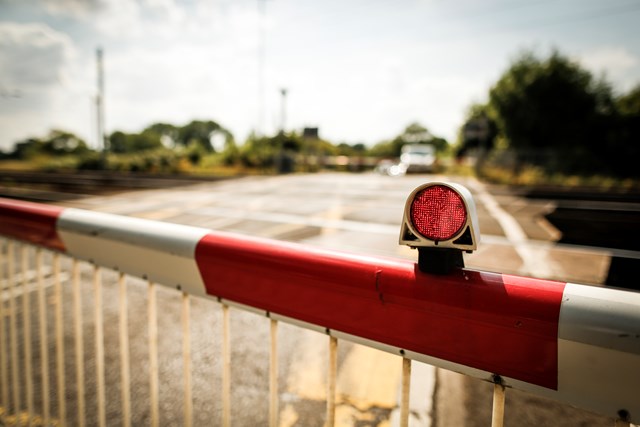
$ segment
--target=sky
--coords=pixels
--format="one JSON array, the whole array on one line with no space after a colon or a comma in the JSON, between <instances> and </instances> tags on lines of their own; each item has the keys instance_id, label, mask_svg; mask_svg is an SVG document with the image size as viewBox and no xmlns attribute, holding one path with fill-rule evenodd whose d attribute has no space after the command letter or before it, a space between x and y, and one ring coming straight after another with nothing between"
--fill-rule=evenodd
<instances>
[{"instance_id":1,"label":"sky","mask_svg":"<svg viewBox=\"0 0 640 427\"><path fill-rule=\"evenodd\" d=\"M267 136L282 128L299 131L305 127L318 127L321 138L334 142L363 143L370 145L393 138L412 122L419 122L433 134L454 141L471 103L486 102L489 90L521 52L528 50L546 58L554 49L610 83L616 95L624 93L640 83L640 0L280 0L0 0L0 149L7 151L18 141L31 137L44 137L52 128L70 131L85 139L90 146L97 147L96 105L97 83L96 48L104 51L104 111L106 131L138 132L155 122L183 125L195 119L212 120L231 131L239 143L252 132Z\"/></svg>"}]
</instances>

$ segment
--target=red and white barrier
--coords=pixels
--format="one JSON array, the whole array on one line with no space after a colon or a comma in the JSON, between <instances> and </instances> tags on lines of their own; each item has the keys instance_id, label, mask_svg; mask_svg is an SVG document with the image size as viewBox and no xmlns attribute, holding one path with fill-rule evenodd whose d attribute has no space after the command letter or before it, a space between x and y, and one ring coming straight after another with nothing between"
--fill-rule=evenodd
<instances>
[{"instance_id":1,"label":"red and white barrier","mask_svg":"<svg viewBox=\"0 0 640 427\"><path fill-rule=\"evenodd\" d=\"M640 293L461 269L445 276L423 275L411 261L348 254L289 243L211 231L205 229L100 213L0 199L0 234L39 245L199 296L209 296L284 320L482 379L494 381L498 374L506 386L532 392L613 417L628 413L631 421L640 419L640 401L635 393L640 380Z\"/></svg>"}]
</instances>

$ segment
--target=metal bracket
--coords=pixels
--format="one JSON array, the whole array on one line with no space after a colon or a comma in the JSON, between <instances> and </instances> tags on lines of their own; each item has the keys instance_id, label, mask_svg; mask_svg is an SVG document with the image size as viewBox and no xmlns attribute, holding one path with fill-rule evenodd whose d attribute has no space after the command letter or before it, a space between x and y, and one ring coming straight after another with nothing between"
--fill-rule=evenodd
<instances>
[{"instance_id":1,"label":"metal bracket","mask_svg":"<svg viewBox=\"0 0 640 427\"><path fill-rule=\"evenodd\" d=\"M463 251L458 249L446 248L418 247L418 266L421 272L425 273L442 275L450 273L455 268L464 268Z\"/></svg>"}]
</instances>

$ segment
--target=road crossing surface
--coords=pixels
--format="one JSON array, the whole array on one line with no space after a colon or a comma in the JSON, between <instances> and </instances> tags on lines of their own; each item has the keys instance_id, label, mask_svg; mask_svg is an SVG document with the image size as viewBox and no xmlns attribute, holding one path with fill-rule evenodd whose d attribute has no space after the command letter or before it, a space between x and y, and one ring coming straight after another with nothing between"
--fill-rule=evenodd
<instances>
[{"instance_id":1,"label":"road crossing surface","mask_svg":"<svg viewBox=\"0 0 640 427\"><path fill-rule=\"evenodd\" d=\"M507 193L494 194L492 188L472 178L419 175L392 177L370 174L324 174L244 178L158 190L147 190L92 197L63 203L67 206L283 240L344 251L416 259L418 253L397 243L405 199L414 188L428 181L453 181L467 186L474 195L479 215L481 240L477 252L465 256L466 267L588 284L599 285L605 280L610 258L604 251L555 245L559 233L544 220L543 214L554 208L551 201L523 199ZM397 424L402 363L399 357L340 340L339 350L337 423L342 426L388 426ZM280 426L323 426L325 410L328 337L283 323L279 329ZM491 385L414 361L412 375L411 426L487 426L491 409ZM232 426L267 425L268 415L269 320L255 314L232 309ZM221 313L219 304L206 300L192 300L192 324L195 425L219 425L221 409ZM181 424L181 390L179 293L160 289L159 298L161 425ZM146 294L144 283L130 278L129 305L134 425L148 422L148 371L147 360ZM522 393L509 391L507 395L506 425L572 425L591 426L610 425L612 421ZM117 291L115 273L106 273L104 279L107 360L112 362L106 376L116 384L109 386L108 418L115 423L119 422L117 339ZM90 324L92 299L88 285L85 303L86 324ZM82 275L90 285L88 265ZM95 368L88 362L87 379ZM90 337L85 348L93 349ZM96 404L89 399L89 411ZM70 360L67 372L74 369Z\"/></svg>"}]
</instances>

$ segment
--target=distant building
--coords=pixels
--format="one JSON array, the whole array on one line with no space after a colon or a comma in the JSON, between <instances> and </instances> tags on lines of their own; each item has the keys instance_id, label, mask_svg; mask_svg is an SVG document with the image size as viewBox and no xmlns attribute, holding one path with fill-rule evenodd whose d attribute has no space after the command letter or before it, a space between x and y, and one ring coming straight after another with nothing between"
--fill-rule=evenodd
<instances>
[{"instance_id":1,"label":"distant building","mask_svg":"<svg viewBox=\"0 0 640 427\"><path fill-rule=\"evenodd\" d=\"M306 127L303 129L303 133L302 135L303 139L319 139L319 131L317 127L313 128L310 128Z\"/></svg>"}]
</instances>

